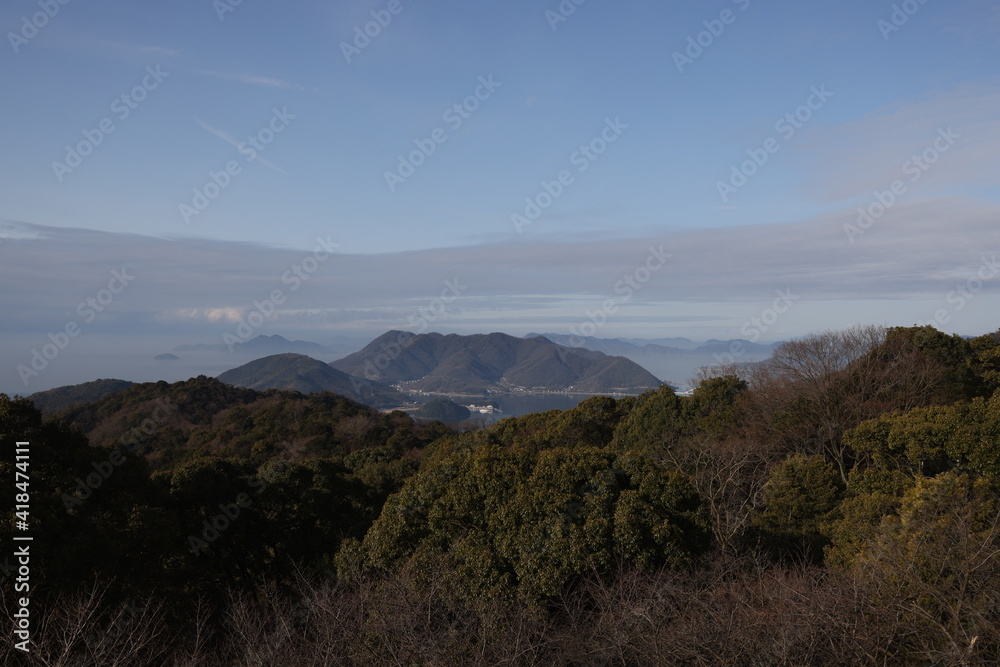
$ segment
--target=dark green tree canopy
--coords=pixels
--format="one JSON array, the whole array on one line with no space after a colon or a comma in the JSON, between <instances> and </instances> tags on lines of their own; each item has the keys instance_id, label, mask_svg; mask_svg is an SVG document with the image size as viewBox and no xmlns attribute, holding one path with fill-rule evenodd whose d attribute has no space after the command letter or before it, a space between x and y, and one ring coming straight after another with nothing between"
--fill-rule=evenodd
<instances>
[{"instance_id":1,"label":"dark green tree canopy","mask_svg":"<svg viewBox=\"0 0 1000 667\"><path fill-rule=\"evenodd\" d=\"M467 593L474 596L520 593L528 597L556 595L571 579L591 570L605 571L620 559L646 567L686 565L709 544L700 500L684 476L655 464L638 454L619 454L592 448L553 448L536 454L485 446L475 451L458 453L409 479L400 493L390 498L382 513L353 555L355 566L389 569L422 563L433 555L448 557L467 584Z\"/></svg>"}]
</instances>

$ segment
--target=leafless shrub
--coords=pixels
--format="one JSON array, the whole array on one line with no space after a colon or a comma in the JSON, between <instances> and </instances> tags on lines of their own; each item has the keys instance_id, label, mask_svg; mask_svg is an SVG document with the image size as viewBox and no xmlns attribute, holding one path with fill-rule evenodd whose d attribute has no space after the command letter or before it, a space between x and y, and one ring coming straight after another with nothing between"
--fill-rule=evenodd
<instances>
[{"instance_id":1,"label":"leafless shrub","mask_svg":"<svg viewBox=\"0 0 1000 667\"><path fill-rule=\"evenodd\" d=\"M146 601L142 603L128 602L113 605L106 602L106 597L111 584L95 582L86 589L55 604L32 606L32 640L29 663L49 667L129 667L134 665L159 664L169 652L168 635L161 605ZM4 651L9 652L5 660L9 662L16 653L12 632L4 632ZM13 618L12 599L3 598L4 618Z\"/></svg>"}]
</instances>

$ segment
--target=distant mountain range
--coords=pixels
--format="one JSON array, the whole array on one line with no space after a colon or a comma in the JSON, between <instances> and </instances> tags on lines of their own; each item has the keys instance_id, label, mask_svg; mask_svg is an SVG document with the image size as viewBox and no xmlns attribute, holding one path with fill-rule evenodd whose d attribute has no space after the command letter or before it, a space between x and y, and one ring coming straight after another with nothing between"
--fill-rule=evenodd
<instances>
[{"instance_id":1,"label":"distant mountain range","mask_svg":"<svg viewBox=\"0 0 1000 667\"><path fill-rule=\"evenodd\" d=\"M738 339L725 341L712 339L702 343L697 343L686 338L640 339L606 339L555 334L541 334L547 339L562 345L579 347L625 357L645 368L661 379L677 386L687 386L700 368L729 363L748 364L768 358L780 343L760 344ZM533 337L539 334L528 334Z\"/></svg>"},{"instance_id":2,"label":"distant mountain range","mask_svg":"<svg viewBox=\"0 0 1000 667\"><path fill-rule=\"evenodd\" d=\"M305 394L327 391L339 394L361 403L378 408L393 408L413 403L412 399L392 387L342 372L325 363L300 354L279 354L256 360L221 374L217 380L229 385L261 391L273 389L298 391Z\"/></svg>"},{"instance_id":3,"label":"distant mountain range","mask_svg":"<svg viewBox=\"0 0 1000 667\"><path fill-rule=\"evenodd\" d=\"M744 354L752 356L764 355L769 356L778 343L767 345L753 343L747 340L737 339L724 341L711 339L703 343L697 343L685 338L658 339L651 341L640 339L605 339L556 334L529 334L526 338L541 336L561 345L582 347L588 349L624 356L631 354L655 354L681 356L711 355L716 353L729 352L733 344L739 344ZM663 345L669 340L674 345Z\"/></svg>"},{"instance_id":4,"label":"distant mountain range","mask_svg":"<svg viewBox=\"0 0 1000 667\"><path fill-rule=\"evenodd\" d=\"M701 367L733 362L749 364L770 357L777 344L765 345L742 341L710 340L700 344L686 338L638 339L606 339L555 334L531 334L521 338L499 333L464 336L391 331L373 340L362 350L329 364L312 357L335 354L337 349L302 340L291 341L279 335L259 336L236 346L236 353L260 355L258 359L218 375L220 381L234 386L258 390L279 389L305 393L332 392L377 408L395 408L415 403L406 391L445 394L500 394L527 391L554 391L586 394L635 393L659 386L664 380L682 388ZM42 412L50 414L77 404L96 401L133 384L124 380L98 380L91 382L39 392L29 397ZM181 345L176 351L228 351L225 345Z\"/></svg>"},{"instance_id":5,"label":"distant mountain range","mask_svg":"<svg viewBox=\"0 0 1000 667\"><path fill-rule=\"evenodd\" d=\"M329 355L336 352L325 346L315 343L301 340L291 341L279 335L275 334L270 336L262 335L257 336L245 342L233 344L233 352L240 354L270 355L288 353L311 355ZM174 351L181 352L202 351L229 352L228 344L221 343L219 344L205 344L183 345L176 347Z\"/></svg>"},{"instance_id":6,"label":"distant mountain range","mask_svg":"<svg viewBox=\"0 0 1000 667\"><path fill-rule=\"evenodd\" d=\"M646 339L632 338L618 338L613 340L622 341L640 347L651 345L687 350L694 350L702 344L683 337L671 337L669 338ZM597 341L603 339L593 339Z\"/></svg>"},{"instance_id":7,"label":"distant mountain range","mask_svg":"<svg viewBox=\"0 0 1000 667\"><path fill-rule=\"evenodd\" d=\"M628 338L609 339L546 333L528 335L523 338L543 337L554 343L568 348L589 350L626 358L637 364L654 376L677 387L688 387L700 368L714 366L725 363L753 363L770 357L778 343L768 344L753 343L747 340L710 340L700 343L684 337L671 337L650 339ZM291 341L279 335L261 336L234 345L234 353L242 355L255 355L259 357L288 353L301 354L321 359L326 359L360 350L364 342L346 339L331 346L300 340ZM415 376L411 373L400 373L396 370L386 372L387 381L378 373L379 381L388 384L421 380L430 372ZM225 344L181 345L174 349L179 352L229 352ZM497 384L488 371L484 376L473 378L471 384L461 391L471 393L480 393L483 388ZM361 376L374 377L370 369L353 367ZM432 379L423 385L446 386L453 384ZM460 384L469 379L460 373L451 379ZM390 342L398 336L400 332L391 332L376 340L389 336ZM356 353L367 359L371 350ZM397 379L396 375L415 378L410 380ZM605 386L602 380L597 386Z\"/></svg>"},{"instance_id":8,"label":"distant mountain range","mask_svg":"<svg viewBox=\"0 0 1000 667\"><path fill-rule=\"evenodd\" d=\"M520 338L500 333L465 336L433 333L416 335L407 332L391 331L376 339L362 350L330 364L334 368L350 374L398 386L406 390L448 394L506 393L520 391L565 391L583 393L634 393L661 386L661 381L637 364L621 356L609 356L599 351L561 346L544 337Z\"/></svg>"}]
</instances>

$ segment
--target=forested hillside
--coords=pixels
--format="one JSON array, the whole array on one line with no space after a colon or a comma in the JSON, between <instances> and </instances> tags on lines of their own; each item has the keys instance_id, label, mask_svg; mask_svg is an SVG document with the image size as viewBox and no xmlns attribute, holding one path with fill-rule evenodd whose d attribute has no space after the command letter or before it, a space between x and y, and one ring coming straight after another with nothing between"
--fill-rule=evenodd
<instances>
[{"instance_id":1,"label":"forested hillside","mask_svg":"<svg viewBox=\"0 0 1000 667\"><path fill-rule=\"evenodd\" d=\"M262 391L273 389L296 391L303 393L333 392L374 407L383 408L397 408L413 403L411 398L388 386L341 372L322 362L300 354L279 354L258 359L221 374L218 378L222 383Z\"/></svg>"},{"instance_id":2,"label":"forested hillside","mask_svg":"<svg viewBox=\"0 0 1000 667\"><path fill-rule=\"evenodd\" d=\"M169 469L179 464L208 456L245 458L259 463L274 458L298 460L348 454L355 451L389 444L403 451L419 450L448 430L440 426L419 426L402 412L384 414L339 394L319 392L306 395L293 391L268 390L263 392L231 386L219 380L202 376L170 385L164 382L139 384L95 402L65 410L60 415L85 434L92 444L103 447L126 446L144 457L152 470Z\"/></svg>"},{"instance_id":3,"label":"forested hillside","mask_svg":"<svg viewBox=\"0 0 1000 667\"><path fill-rule=\"evenodd\" d=\"M134 383L128 381L113 379L102 379L80 384L61 387L35 393L29 397L34 405L44 414L50 414L78 404L95 401L107 395L127 388Z\"/></svg>"},{"instance_id":4,"label":"forested hillside","mask_svg":"<svg viewBox=\"0 0 1000 667\"><path fill-rule=\"evenodd\" d=\"M405 390L457 394L462 393L485 394L527 390L570 391L580 393L632 393L659 386L661 382L642 367L623 357L613 357L587 349L559 346L542 337L520 338L500 333L465 336L433 333L416 335L399 331L390 331L374 340L362 350L330 364L340 371L386 384L405 385Z\"/></svg>"},{"instance_id":5,"label":"forested hillside","mask_svg":"<svg viewBox=\"0 0 1000 667\"><path fill-rule=\"evenodd\" d=\"M667 385L633 398L590 397L574 409L506 419L486 429L459 432L439 423L417 424L400 411L385 415L336 395L238 389L208 378L135 386L45 420L27 400L0 396L0 439L6 453L21 439L32 442L35 654L41 664L271 665L390 664L990 665L1000 661L1000 345L996 334L970 340L916 327L827 332L781 345L767 363L707 370L692 396L678 397ZM13 480L13 456L4 454L0 477ZM0 538L10 544L13 520L6 520ZM9 633L3 639L9 665L14 661Z\"/></svg>"}]
</instances>

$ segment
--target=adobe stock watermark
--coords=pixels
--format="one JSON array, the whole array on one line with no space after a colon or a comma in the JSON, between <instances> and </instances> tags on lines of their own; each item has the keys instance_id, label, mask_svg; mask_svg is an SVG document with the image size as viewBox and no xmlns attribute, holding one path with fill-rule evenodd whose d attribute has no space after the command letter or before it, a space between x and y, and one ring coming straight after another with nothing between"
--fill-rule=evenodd
<instances>
[{"instance_id":1,"label":"adobe stock watermark","mask_svg":"<svg viewBox=\"0 0 1000 667\"><path fill-rule=\"evenodd\" d=\"M213 0L212 5L216 12L218 18L221 23L226 19L226 14L234 12L236 8L242 5L243 0Z\"/></svg>"},{"instance_id":2,"label":"adobe stock watermark","mask_svg":"<svg viewBox=\"0 0 1000 667\"><path fill-rule=\"evenodd\" d=\"M92 462L91 466L94 471L82 479L76 478L76 485L71 494L63 493L62 500L67 512L79 506L101 487L126 460L125 454L141 455L148 453L138 451L141 445L166 422L170 413L177 410L178 406L163 398L159 398L154 401L155 408L151 415L121 437L119 444L104 460Z\"/></svg>"},{"instance_id":3,"label":"adobe stock watermark","mask_svg":"<svg viewBox=\"0 0 1000 667\"><path fill-rule=\"evenodd\" d=\"M567 21L570 17L576 13L578 7L586 3L588 0L561 0L555 10L547 9L544 16L553 32L557 30L559 25Z\"/></svg>"},{"instance_id":4,"label":"adobe stock watermark","mask_svg":"<svg viewBox=\"0 0 1000 667\"><path fill-rule=\"evenodd\" d=\"M353 33L353 39L350 43L345 41L340 43L340 48L348 65L355 56L359 55L392 23L395 17L400 15L405 9L405 5L402 0L389 0L385 8L371 11L372 20L367 22L362 26L355 26ZM406 0L407 3L413 0Z\"/></svg>"},{"instance_id":5,"label":"adobe stock watermark","mask_svg":"<svg viewBox=\"0 0 1000 667\"><path fill-rule=\"evenodd\" d=\"M407 326L416 328L416 332L401 331L393 342L381 344L381 351L372 358L367 359L362 375L366 379L373 382L379 381L387 368L411 343L415 335L424 333L430 326L447 312L447 306L454 303L469 287L460 283L460 279L456 277L444 282L444 287L439 296L434 298L427 306L422 306L409 316ZM355 392L363 386L353 379Z\"/></svg>"},{"instance_id":6,"label":"adobe stock watermark","mask_svg":"<svg viewBox=\"0 0 1000 667\"><path fill-rule=\"evenodd\" d=\"M18 54L21 47L26 45L60 13L62 6L68 5L71 0L39 0L37 4L41 11L34 12L31 16L23 16L20 31L7 33L8 39L15 54Z\"/></svg>"},{"instance_id":7,"label":"adobe stock watermark","mask_svg":"<svg viewBox=\"0 0 1000 667\"><path fill-rule=\"evenodd\" d=\"M951 308L940 308L936 310L933 318L926 322L918 322L917 326L926 326L930 325L940 329L951 320L953 314L962 311L967 304L974 299L987 283L1000 275L1000 264L995 253L990 257L982 256L980 266L974 275L958 285L946 295L946 301Z\"/></svg>"},{"instance_id":8,"label":"adobe stock watermark","mask_svg":"<svg viewBox=\"0 0 1000 667\"><path fill-rule=\"evenodd\" d=\"M185 224L190 224L191 218L199 215L232 184L234 178L242 173L243 167L237 160L229 160L221 171L209 171L207 180L203 186L193 188L193 196L190 203L180 203L177 208ZM266 125L237 145L238 154L244 156L247 164L252 162L289 126L296 115L288 112L287 107L281 109L273 108L271 117Z\"/></svg>"},{"instance_id":9,"label":"adobe stock watermark","mask_svg":"<svg viewBox=\"0 0 1000 667\"><path fill-rule=\"evenodd\" d=\"M856 224L844 223L843 228L849 242L853 245L908 192L909 185L906 180L896 179L884 190L877 190L873 192L874 201L866 206L858 207ZM920 153L915 153L900 166L903 175L908 177L909 184L918 182L937 162L943 154L949 151L962 136L949 128L938 128L936 137L930 146Z\"/></svg>"},{"instance_id":10,"label":"adobe stock watermark","mask_svg":"<svg viewBox=\"0 0 1000 667\"><path fill-rule=\"evenodd\" d=\"M427 138L414 140L416 149L405 155L398 155L398 165L395 171L384 171L384 177L389 190L393 193L437 152L438 147L449 139L448 129L439 127L430 132ZM446 123L452 132L459 130L463 125L503 84L494 80L492 75L478 77L478 84L473 93L460 102L448 107L442 115L442 121Z\"/></svg>"},{"instance_id":11,"label":"adobe stock watermark","mask_svg":"<svg viewBox=\"0 0 1000 667\"><path fill-rule=\"evenodd\" d=\"M635 294L639 292L655 273L659 272L673 254L664 251L663 244L659 248L649 247L647 258L631 272L615 283L613 290L617 296L606 299L597 310L584 312L588 319L577 326L570 327L571 337L569 342L572 347L583 347L586 342L583 338L594 336L600 328L606 325L610 317L617 313L620 307L630 302Z\"/></svg>"},{"instance_id":12,"label":"adobe stock watermark","mask_svg":"<svg viewBox=\"0 0 1000 667\"><path fill-rule=\"evenodd\" d=\"M73 145L65 145L66 153L62 162L52 161L51 166L58 182L62 183L65 177L82 165L84 159L93 153L96 147L101 145L106 137L118 129L112 117L105 117L98 122L95 128L82 130L83 139ZM146 73L139 84L114 99L110 105L110 110L120 123L124 121L148 98L149 93L156 89L171 73L161 71L160 65L146 67Z\"/></svg>"},{"instance_id":13,"label":"adobe stock watermark","mask_svg":"<svg viewBox=\"0 0 1000 667\"><path fill-rule=\"evenodd\" d=\"M275 316L279 307L286 302L287 297L282 289L276 288L271 291L269 295L262 300L254 300L250 312L239 318L234 333L224 332L222 338L230 353L235 352L235 345L247 342L264 323ZM339 244L333 243L328 235L326 239L318 237L316 246L311 254L285 271L281 277L282 284L290 285L289 292L294 293L327 261L332 257Z\"/></svg>"},{"instance_id":14,"label":"adobe stock watermark","mask_svg":"<svg viewBox=\"0 0 1000 667\"><path fill-rule=\"evenodd\" d=\"M30 350L31 357L28 363L17 365L17 371L25 387L29 385L31 378L39 376L69 346L72 339L80 335L83 329L79 322L74 319L67 322L60 332L48 333L48 342L37 348ZM129 287L135 276L128 273L128 268L124 266L121 270L115 269L111 271L111 276L107 288L99 290L94 296L88 297L79 303L75 312L82 319L84 324L90 324L105 310Z\"/></svg>"},{"instance_id":15,"label":"adobe stock watermark","mask_svg":"<svg viewBox=\"0 0 1000 667\"><path fill-rule=\"evenodd\" d=\"M743 324L740 330L742 336L751 343L756 343L762 335L777 323L781 316L788 312L801 297L792 294L790 287L783 290L776 290L777 298L773 301L772 305L761 312L759 316L752 317ZM728 352L724 354L713 353L713 357L719 366L732 364L747 351L742 341L737 340L731 342Z\"/></svg>"},{"instance_id":16,"label":"adobe stock watermark","mask_svg":"<svg viewBox=\"0 0 1000 667\"><path fill-rule=\"evenodd\" d=\"M723 203L728 203L730 197L744 187L754 175L767 164L771 156L779 152L782 146L781 142L774 137L769 137L760 148L746 149L749 158L737 165L732 165L728 181L717 181L716 187ZM813 118L815 112L819 111L834 94L826 89L826 84L817 87L812 85L810 94L802 105L778 119L774 126L775 131L781 134L781 140L788 141Z\"/></svg>"},{"instance_id":17,"label":"adobe stock watermark","mask_svg":"<svg viewBox=\"0 0 1000 667\"><path fill-rule=\"evenodd\" d=\"M675 64L679 72L683 73L685 67L692 64L714 45L716 41L725 31L726 27L735 23L739 15L731 9L725 9L720 13L718 18L703 21L704 30L687 38L687 46L683 52L675 51L672 55ZM745 11L751 6L751 0L731 0L741 12Z\"/></svg>"},{"instance_id":18,"label":"adobe stock watermark","mask_svg":"<svg viewBox=\"0 0 1000 667\"><path fill-rule=\"evenodd\" d=\"M892 11L888 19L879 19L876 24L882 35L885 42L888 42L891 34L900 30L909 22L910 18L917 14L922 7L929 0L904 0L904 2L892 5Z\"/></svg>"},{"instance_id":19,"label":"adobe stock watermark","mask_svg":"<svg viewBox=\"0 0 1000 667\"><path fill-rule=\"evenodd\" d=\"M572 170L567 169L559 172L553 181L540 181L541 190L534 196L525 198L525 206L521 212L512 214L510 219L517 233L523 233L524 227L531 225L558 199L562 196L568 187L575 183L576 177ZM614 120L606 118L604 127L597 136L573 152L569 159L570 165L576 167L576 173L583 173L606 152L611 144L615 143L629 126L621 122L620 117L616 116Z\"/></svg>"}]
</instances>

